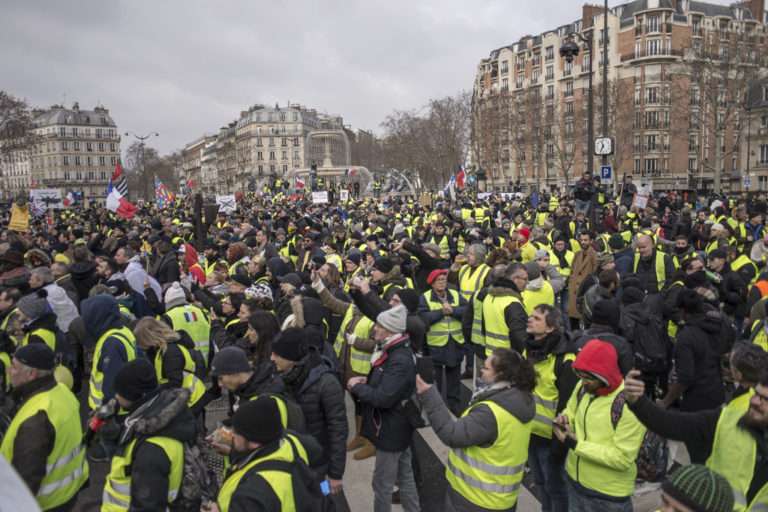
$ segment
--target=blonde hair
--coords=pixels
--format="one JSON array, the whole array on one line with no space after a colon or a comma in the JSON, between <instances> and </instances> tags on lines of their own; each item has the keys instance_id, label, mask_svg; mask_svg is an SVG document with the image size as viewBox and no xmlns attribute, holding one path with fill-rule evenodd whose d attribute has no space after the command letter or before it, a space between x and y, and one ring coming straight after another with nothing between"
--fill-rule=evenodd
<instances>
[{"instance_id":1,"label":"blonde hair","mask_svg":"<svg viewBox=\"0 0 768 512\"><path fill-rule=\"evenodd\" d=\"M144 317L139 320L134 328L134 332L137 342L141 346L158 347L161 351L165 351L169 342L178 342L181 336L165 323L152 317Z\"/></svg>"}]
</instances>

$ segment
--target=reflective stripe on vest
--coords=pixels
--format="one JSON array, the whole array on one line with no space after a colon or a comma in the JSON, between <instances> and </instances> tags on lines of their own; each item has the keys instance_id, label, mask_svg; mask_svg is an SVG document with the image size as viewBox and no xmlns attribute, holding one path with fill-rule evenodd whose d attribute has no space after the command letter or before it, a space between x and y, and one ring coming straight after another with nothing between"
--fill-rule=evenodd
<instances>
[{"instance_id":1,"label":"reflective stripe on vest","mask_svg":"<svg viewBox=\"0 0 768 512\"><path fill-rule=\"evenodd\" d=\"M292 436L288 436L281 440L279 448L266 456L249 461L243 467L237 466L231 468L232 472L226 477L219 491L216 502L221 512L229 512L231 500L244 476L253 468L259 464L269 461L278 461L291 462L295 460L293 450L295 449L303 460L308 463L306 452L300 442ZM293 490L292 474L283 471L271 470L256 471L271 488L280 503L280 512L296 512ZM292 442L294 449L290 446Z\"/></svg>"},{"instance_id":2,"label":"reflective stripe on vest","mask_svg":"<svg viewBox=\"0 0 768 512\"><path fill-rule=\"evenodd\" d=\"M496 348L510 348L509 329L504 314L505 309L512 303L517 303L522 305L519 299L511 295L495 296L488 294L483 301L483 316L485 327L485 338L486 354L488 355Z\"/></svg>"},{"instance_id":3,"label":"reflective stripe on vest","mask_svg":"<svg viewBox=\"0 0 768 512\"><path fill-rule=\"evenodd\" d=\"M356 374L366 375L370 372L371 366L371 354L357 349L351 344L348 349L350 367ZM345 335L350 332L349 326L354 317L354 309L351 304L347 309L334 343L334 348L337 358L341 357L342 351L344 346L347 342ZM374 322L365 316L360 315L351 332L359 339L365 339L369 338Z\"/></svg>"},{"instance_id":4,"label":"reflective stripe on vest","mask_svg":"<svg viewBox=\"0 0 768 512\"><path fill-rule=\"evenodd\" d=\"M195 362L190 353L188 348L178 344L176 344L182 354L184 360L184 364L182 382L182 387L189 391L190 395L187 403L190 408L202 397L206 390L205 384L196 374L197 368ZM164 353L158 350L155 356L154 365L157 378L159 384L166 384L169 379L164 375L163 360Z\"/></svg>"},{"instance_id":5,"label":"reflective stripe on vest","mask_svg":"<svg viewBox=\"0 0 768 512\"><path fill-rule=\"evenodd\" d=\"M753 276L749 284L753 284L757 281L758 275L758 271L757 267L748 256L741 255L731 263L732 270L737 272L743 268L747 266L751 266Z\"/></svg>"},{"instance_id":6,"label":"reflective stripe on vest","mask_svg":"<svg viewBox=\"0 0 768 512\"><path fill-rule=\"evenodd\" d=\"M103 385L104 374L99 368L103 345L107 338L114 337L122 343L127 356L127 362L133 361L136 357L135 338L132 332L126 326L119 329L111 329L105 332L98 340L95 347L90 379L89 386L89 395L88 402L91 409L94 410L102 405L104 396L102 387Z\"/></svg>"},{"instance_id":7,"label":"reflective stripe on vest","mask_svg":"<svg viewBox=\"0 0 768 512\"><path fill-rule=\"evenodd\" d=\"M722 411L718 420L711 454L705 464L708 468L720 474L728 480L734 493L735 503L734 512L768 510L768 484L764 485L750 503L745 500L754 476L753 472L757 455L757 445L753 435L738 425L739 421L747 411L755 391L751 390L731 401Z\"/></svg>"},{"instance_id":8,"label":"reflective stripe on vest","mask_svg":"<svg viewBox=\"0 0 768 512\"><path fill-rule=\"evenodd\" d=\"M130 471L125 472L133 463L133 453L138 439L134 439L127 446L122 456L117 454L112 457L110 472L106 478L102 495L102 512L126 512L130 507L130 500L131 478ZM184 456L184 448L182 442L172 438L160 436L152 436L142 441L154 444L163 449L171 465L170 473L168 477L168 487L167 500L170 505L177 497L180 489L183 476Z\"/></svg>"},{"instance_id":9,"label":"reflective stripe on vest","mask_svg":"<svg viewBox=\"0 0 768 512\"><path fill-rule=\"evenodd\" d=\"M508 510L516 504L528 454L528 447L531 431L531 421L524 425L513 415L505 409L492 401L480 401L467 409L461 417L467 416L476 407L481 404L490 409L496 421L497 435L492 445L487 447L474 446L453 449L449 452L446 464L446 478L453 490L469 501L477 506L493 510Z\"/></svg>"},{"instance_id":10,"label":"reflective stripe on vest","mask_svg":"<svg viewBox=\"0 0 768 512\"><path fill-rule=\"evenodd\" d=\"M85 459L85 449L82 443L83 434L79 418L79 401L64 384L56 384L52 389L37 393L24 402L12 420L0 446L0 453L9 463L13 463L14 443L20 427L25 421L39 412L43 410L54 429L54 445L46 460L46 471L36 495L36 499L43 511L63 505L73 498L89 477L88 465Z\"/></svg>"},{"instance_id":11,"label":"reflective stripe on vest","mask_svg":"<svg viewBox=\"0 0 768 512\"><path fill-rule=\"evenodd\" d=\"M556 371L557 354L549 354L546 358L535 363L534 366L537 376L536 385L534 392L535 410L535 417L532 426L532 434L539 436L546 439L551 439L552 435L552 424L556 414L557 405L559 400L559 393L556 383L557 378ZM575 354L569 353L563 356L562 361L575 361Z\"/></svg>"},{"instance_id":12,"label":"reflective stripe on vest","mask_svg":"<svg viewBox=\"0 0 768 512\"><path fill-rule=\"evenodd\" d=\"M440 347L444 346L448 343L449 338L460 344L464 344L464 338L462 332L462 325L460 321L450 316L443 316L440 320L430 326L426 335L426 340L428 345L434 347ZM442 303L432 300L435 296L434 291L430 290L422 294L430 311L437 311L442 310ZM448 302L452 307L459 307L459 294L456 290L448 289L446 292L449 299Z\"/></svg>"},{"instance_id":13,"label":"reflective stripe on vest","mask_svg":"<svg viewBox=\"0 0 768 512\"><path fill-rule=\"evenodd\" d=\"M485 346L485 338L483 326L483 303L479 298L479 293L475 293L472 298L473 306L473 316L471 336L471 342L476 345L481 346Z\"/></svg>"},{"instance_id":14,"label":"reflective stripe on vest","mask_svg":"<svg viewBox=\"0 0 768 512\"><path fill-rule=\"evenodd\" d=\"M459 272L459 287L463 296L466 300L470 300L471 295L477 292L481 289L486 278L491 269L488 265L482 263L474 268L467 264L463 266Z\"/></svg>"},{"instance_id":15,"label":"reflective stripe on vest","mask_svg":"<svg viewBox=\"0 0 768 512\"><path fill-rule=\"evenodd\" d=\"M188 304L171 308L165 314L171 321L173 329L177 331L183 331L187 333L195 344L195 349L201 353L204 361L208 361L210 341L210 323L204 312L199 307Z\"/></svg>"}]
</instances>

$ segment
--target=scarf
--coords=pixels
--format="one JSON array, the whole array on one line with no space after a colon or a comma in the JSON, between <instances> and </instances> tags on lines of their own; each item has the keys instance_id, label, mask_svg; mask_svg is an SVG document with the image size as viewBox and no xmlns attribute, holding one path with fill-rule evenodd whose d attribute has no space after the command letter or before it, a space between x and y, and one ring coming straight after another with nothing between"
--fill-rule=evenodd
<instances>
[{"instance_id":1,"label":"scarf","mask_svg":"<svg viewBox=\"0 0 768 512\"><path fill-rule=\"evenodd\" d=\"M470 406L474 404L483 400L489 396L494 394L498 391L511 388L513 384L507 381L499 381L490 385L486 385L478 388L473 394L470 400L468 405Z\"/></svg>"},{"instance_id":2,"label":"scarf","mask_svg":"<svg viewBox=\"0 0 768 512\"><path fill-rule=\"evenodd\" d=\"M384 364L388 358L388 353L390 349L399 344L407 341L409 338L407 334L396 334L385 340L383 345L377 345L377 347L374 351L371 357L371 363L374 368L378 367Z\"/></svg>"}]
</instances>

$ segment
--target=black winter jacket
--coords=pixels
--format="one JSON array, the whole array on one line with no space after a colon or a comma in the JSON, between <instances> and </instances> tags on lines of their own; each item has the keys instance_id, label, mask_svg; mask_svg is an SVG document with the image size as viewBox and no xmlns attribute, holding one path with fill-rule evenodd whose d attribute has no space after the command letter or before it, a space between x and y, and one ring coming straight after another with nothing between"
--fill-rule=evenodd
<instances>
[{"instance_id":1,"label":"black winter jacket","mask_svg":"<svg viewBox=\"0 0 768 512\"><path fill-rule=\"evenodd\" d=\"M171 463L162 447L146 441L148 437L156 436L169 437L182 442L193 443L196 437L196 423L187 405L188 391L179 389L161 391L153 400L146 410L139 414L133 413L125 420L139 418L133 425L134 433L121 438L118 453L126 449L131 439L139 438L133 453L131 472L131 499L130 510L138 512L165 510L168 508L168 491ZM170 510L175 510L172 504Z\"/></svg>"},{"instance_id":2,"label":"black winter jacket","mask_svg":"<svg viewBox=\"0 0 768 512\"><path fill-rule=\"evenodd\" d=\"M416 373L415 358L407 336L401 341L385 349L386 360L371 369L366 383L354 386L351 391L362 405L362 435L371 441L380 450L396 452L405 450L410 445L413 432L413 428L409 422L403 410L403 402L409 399L414 394Z\"/></svg>"},{"instance_id":3,"label":"black winter jacket","mask_svg":"<svg viewBox=\"0 0 768 512\"><path fill-rule=\"evenodd\" d=\"M178 261L174 252L170 252L163 255L155 268L153 275L161 286L167 284L173 283L175 281L179 281L180 277L180 271Z\"/></svg>"},{"instance_id":4,"label":"black winter jacket","mask_svg":"<svg viewBox=\"0 0 768 512\"><path fill-rule=\"evenodd\" d=\"M293 397L302 409L306 423L307 432L316 438L323 448L323 454L316 468L327 465L327 475L333 479L342 479L344 473L346 460L346 441L348 433L344 392L335 372L333 363L314 351L311 352L290 371L282 376L289 394Z\"/></svg>"},{"instance_id":5,"label":"black winter jacket","mask_svg":"<svg viewBox=\"0 0 768 512\"><path fill-rule=\"evenodd\" d=\"M716 315L694 315L686 318L685 324L677 335L677 340L674 347L674 363L677 382L686 387L680 405L681 411L694 411L719 407L725 400L720 361L726 347L721 346L719 339L722 319Z\"/></svg>"}]
</instances>

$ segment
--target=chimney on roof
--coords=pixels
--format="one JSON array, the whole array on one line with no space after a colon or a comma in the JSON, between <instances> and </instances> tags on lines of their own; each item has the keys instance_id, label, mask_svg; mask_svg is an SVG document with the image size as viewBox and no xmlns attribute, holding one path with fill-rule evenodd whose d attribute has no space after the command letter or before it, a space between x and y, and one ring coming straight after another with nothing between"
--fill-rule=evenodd
<instances>
[{"instance_id":1,"label":"chimney on roof","mask_svg":"<svg viewBox=\"0 0 768 512\"><path fill-rule=\"evenodd\" d=\"M763 23L764 14L765 10L765 0L749 0L744 3L750 10L752 14L754 19L759 23Z\"/></svg>"},{"instance_id":2,"label":"chimney on roof","mask_svg":"<svg viewBox=\"0 0 768 512\"><path fill-rule=\"evenodd\" d=\"M588 4L584 4L582 10L582 31L593 27L594 17L601 14L604 11L603 6L600 6Z\"/></svg>"}]
</instances>

